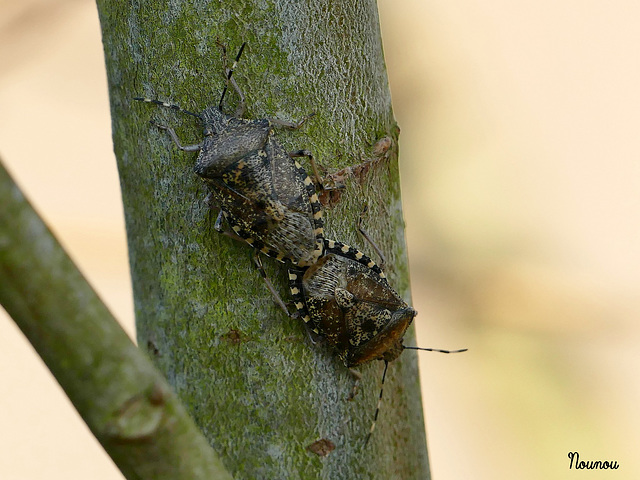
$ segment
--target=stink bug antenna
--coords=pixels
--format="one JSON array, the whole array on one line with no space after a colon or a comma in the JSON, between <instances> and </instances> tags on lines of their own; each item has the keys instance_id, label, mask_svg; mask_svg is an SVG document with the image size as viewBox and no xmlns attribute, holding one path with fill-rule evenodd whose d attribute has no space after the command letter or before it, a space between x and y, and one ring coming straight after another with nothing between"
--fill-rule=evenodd
<instances>
[{"instance_id":1,"label":"stink bug antenna","mask_svg":"<svg viewBox=\"0 0 640 480\"><path fill-rule=\"evenodd\" d=\"M404 346L403 344L403 349L419 350L426 351L436 352L448 354L453 353L459 353L464 352L469 350L467 348L455 350L447 350L430 348L426 348L410 346Z\"/></svg>"},{"instance_id":2,"label":"stink bug antenna","mask_svg":"<svg viewBox=\"0 0 640 480\"><path fill-rule=\"evenodd\" d=\"M388 366L389 362L384 359L385 365L382 378L380 391L377 406L375 412L373 421L371 425L370 430L366 438L364 446L366 447L372 435L375 428L379 413L384 389L384 385Z\"/></svg>"},{"instance_id":3,"label":"stink bug antenna","mask_svg":"<svg viewBox=\"0 0 640 480\"><path fill-rule=\"evenodd\" d=\"M365 448L368 443L372 435L376 425L379 414L384 389L384 385L389 361L384 359L385 365L382 378L380 391L377 406L375 412L373 421L369 432L366 438L365 443ZM448 350L407 346L403 345L403 349L419 350L436 352L449 354L452 353L459 353L467 351L469 349Z\"/></svg>"},{"instance_id":4,"label":"stink bug antenna","mask_svg":"<svg viewBox=\"0 0 640 480\"><path fill-rule=\"evenodd\" d=\"M231 81L234 69L235 69L244 49L246 45L245 41L241 46L239 51L237 55L231 68L227 71L226 84L223 90L218 107L219 110L222 111L222 106L224 98L228 89L228 85ZM244 103L244 98L241 98L241 102Z\"/></svg>"}]
</instances>

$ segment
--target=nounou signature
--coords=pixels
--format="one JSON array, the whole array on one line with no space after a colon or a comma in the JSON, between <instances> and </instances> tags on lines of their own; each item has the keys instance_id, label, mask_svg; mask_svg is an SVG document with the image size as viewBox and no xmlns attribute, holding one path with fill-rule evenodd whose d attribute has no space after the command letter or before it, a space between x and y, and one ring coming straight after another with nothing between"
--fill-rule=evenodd
<instances>
[{"instance_id":1,"label":"nounou signature","mask_svg":"<svg viewBox=\"0 0 640 480\"><path fill-rule=\"evenodd\" d=\"M619 465L617 461L580 461L578 452L570 452L568 455L570 462L569 469L573 468L578 469L618 469Z\"/></svg>"}]
</instances>

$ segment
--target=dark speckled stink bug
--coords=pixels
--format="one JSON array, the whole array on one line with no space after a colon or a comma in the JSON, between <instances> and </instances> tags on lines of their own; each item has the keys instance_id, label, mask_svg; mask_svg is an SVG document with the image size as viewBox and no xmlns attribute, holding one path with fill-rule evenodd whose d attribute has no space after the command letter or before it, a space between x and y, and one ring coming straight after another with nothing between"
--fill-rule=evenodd
<instances>
[{"instance_id":1,"label":"dark speckled stink bug","mask_svg":"<svg viewBox=\"0 0 640 480\"><path fill-rule=\"evenodd\" d=\"M301 151L291 154L287 153L274 136L274 124L296 128L302 125L267 119L249 120L240 118L244 110L244 96L231 78L233 67L227 71L227 83L231 83L240 95L241 103L237 116L226 115L222 110L225 89L218 106L205 109L202 113L193 113L171 104L143 98L135 99L167 107L198 118L204 126L204 138L201 143L183 146L172 128L156 124L159 128L166 130L180 150L199 153L194 170L205 182L209 188L208 202L221 209L215 224L217 230L221 230L222 217L227 221L233 233L261 252L282 261L289 260L294 264L302 266L314 264L323 252L323 234L322 211L313 183L302 166L291 157L306 156L313 160L309 152ZM236 63L244 48L244 43L236 58Z\"/></svg>"},{"instance_id":2,"label":"dark speckled stink bug","mask_svg":"<svg viewBox=\"0 0 640 480\"><path fill-rule=\"evenodd\" d=\"M312 331L324 338L334 347L337 355L347 367L355 366L377 359L391 361L397 358L403 350L402 340L416 313L391 287L379 266L364 254L340 242L325 239L324 254L315 264L305 269L289 268L290 289L300 316L310 327Z\"/></svg>"},{"instance_id":3,"label":"dark speckled stink bug","mask_svg":"<svg viewBox=\"0 0 640 480\"><path fill-rule=\"evenodd\" d=\"M324 239L324 255L313 265L306 268L290 267L289 272L290 289L299 315L312 331L325 339L335 350L337 355L347 367L357 366L376 359L383 360L385 365L382 381L383 386L389 361L396 360L405 348L450 353L462 352L467 349L453 351L403 346L403 337L417 312L405 302L389 284L382 269L363 253L340 242ZM383 391L381 387L378 404L366 443L374 430L378 415Z\"/></svg>"}]
</instances>

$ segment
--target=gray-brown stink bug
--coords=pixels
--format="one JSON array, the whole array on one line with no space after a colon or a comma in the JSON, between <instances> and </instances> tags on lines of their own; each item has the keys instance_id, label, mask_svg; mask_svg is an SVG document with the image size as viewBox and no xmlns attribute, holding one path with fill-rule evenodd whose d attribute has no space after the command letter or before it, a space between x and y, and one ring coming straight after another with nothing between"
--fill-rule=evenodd
<instances>
[{"instance_id":1,"label":"gray-brown stink bug","mask_svg":"<svg viewBox=\"0 0 640 480\"><path fill-rule=\"evenodd\" d=\"M397 358L403 350L402 339L416 313L395 291L389 284L384 274L377 264L361 252L340 242L325 239L324 254L315 264L307 268L289 268L290 289L300 316L313 332L324 338L335 350L337 355L348 368L376 359L391 361Z\"/></svg>"},{"instance_id":2,"label":"gray-brown stink bug","mask_svg":"<svg viewBox=\"0 0 640 480\"><path fill-rule=\"evenodd\" d=\"M222 110L225 89L218 106L205 109L202 113L193 113L171 104L143 98L135 99L167 107L198 118L204 127L204 139L199 144L183 145L171 127L155 124L160 128L167 131L179 149L189 152L199 152L194 169L195 173L201 177L209 188L209 203L221 209L215 225L217 230L222 230L221 224L224 217L234 234L261 252L282 261L289 260L294 264L302 266L313 264L322 255L323 243L322 209L315 190L315 186L305 170L293 157L306 155L313 161L309 152L301 151L291 154L287 153L274 137L274 124L296 128L303 124L290 124L282 121L263 119L251 120L240 118L244 110L244 96L232 79L233 68L227 71L227 83L232 83L241 98L241 107L235 116L225 114ZM244 43L236 58L236 63L245 47Z\"/></svg>"},{"instance_id":3,"label":"gray-brown stink bug","mask_svg":"<svg viewBox=\"0 0 640 480\"><path fill-rule=\"evenodd\" d=\"M380 407L388 363L396 359L404 349L415 349L448 353L457 353L467 349L453 351L406 346L402 343L405 332L412 322L417 312L404 301L390 285L379 266L363 253L340 242L325 239L324 254L315 264L305 268L289 267L290 289L298 314L314 333L324 338L335 350L337 355L347 367L357 366L376 359L383 360L385 364L378 404L366 443L374 430Z\"/></svg>"}]
</instances>

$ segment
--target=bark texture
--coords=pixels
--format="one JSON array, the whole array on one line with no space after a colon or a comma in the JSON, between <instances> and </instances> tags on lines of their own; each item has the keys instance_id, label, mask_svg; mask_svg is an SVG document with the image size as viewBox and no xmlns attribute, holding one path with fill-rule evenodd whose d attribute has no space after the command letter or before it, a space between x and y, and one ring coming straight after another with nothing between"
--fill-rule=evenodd
<instances>
[{"instance_id":1,"label":"bark texture","mask_svg":"<svg viewBox=\"0 0 640 480\"><path fill-rule=\"evenodd\" d=\"M258 0L234 1L110 2L99 0L113 121L114 146L120 172L130 255L139 347L147 349L235 478L325 478L428 478L428 464L415 352L405 352L389 369L378 425L369 446L363 446L375 410L383 366L379 361L365 366L359 395L347 402L354 379L324 345L312 345L301 322L286 317L276 306L251 262L252 249L212 230L216 214L204 204L205 188L192 170L197 154L178 151L166 134L151 126L149 119L174 127L184 143L199 143L203 133L195 118L134 101L136 95L165 100L197 113L218 102L224 83L222 56L216 40L226 44L231 60L243 41L248 45L233 76L246 95L247 118L276 118L295 121L312 112L316 113L299 131L279 131L278 138L288 150L310 149L326 175L344 182L346 189L325 197L325 235L375 254L357 233L356 221L365 204L370 207L363 223L386 256L389 281L406 299L410 299L397 161L397 128L393 118L375 1L312 1ZM265 257L265 268L282 297L288 299L286 267ZM306 447L323 438L331 441L336 448L323 458ZM231 91L226 103L226 113L233 112L238 99Z\"/></svg>"}]
</instances>

